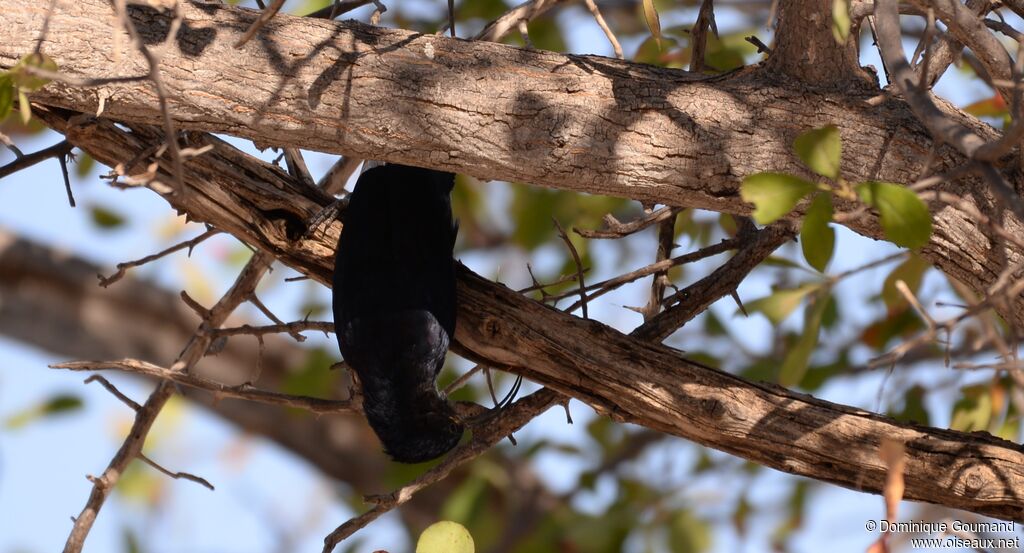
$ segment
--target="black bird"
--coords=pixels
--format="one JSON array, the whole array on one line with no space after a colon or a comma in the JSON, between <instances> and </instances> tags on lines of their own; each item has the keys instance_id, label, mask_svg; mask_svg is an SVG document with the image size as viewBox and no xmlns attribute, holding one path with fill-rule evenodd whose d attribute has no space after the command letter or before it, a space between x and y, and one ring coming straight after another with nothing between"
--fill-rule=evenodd
<instances>
[{"instance_id":1,"label":"black bird","mask_svg":"<svg viewBox=\"0 0 1024 553\"><path fill-rule=\"evenodd\" d=\"M337 246L333 288L333 305L336 334L345 361L355 370L362 385L364 413L388 454L397 462L416 463L433 459L456 447L465 429L446 399L439 394L435 384L455 329L455 267L452 253L458 225L452 221L450 194L454 184L454 174L413 167L388 164L369 169L360 176L345 212L343 229Z\"/></svg>"}]
</instances>

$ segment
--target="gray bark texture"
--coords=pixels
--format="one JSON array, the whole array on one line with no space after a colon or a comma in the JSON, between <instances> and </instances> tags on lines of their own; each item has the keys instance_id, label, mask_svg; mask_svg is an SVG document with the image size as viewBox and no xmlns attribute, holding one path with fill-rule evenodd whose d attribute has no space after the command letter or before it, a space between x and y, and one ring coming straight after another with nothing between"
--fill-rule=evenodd
<instances>
[{"instance_id":1,"label":"gray bark texture","mask_svg":"<svg viewBox=\"0 0 1024 553\"><path fill-rule=\"evenodd\" d=\"M184 23L173 47L163 55L161 69L176 127L188 132L189 146L213 145L213 150L185 163L184 191L165 197L173 207L227 232L328 286L340 223L306 237L304 222L330 200L319 191L298 183L285 173L199 131L226 133L274 145L304 148L463 172L483 179L500 179L738 214L750 213L737 192L741 177L760 171L804 172L792 153L793 138L812 127L836 123L843 137L843 176L850 181L873 179L910 184L930 169L941 173L966 161L951 149L935 145L901 100L865 95L863 84L844 90L820 74L817 85L759 67L708 80L681 72L595 57L563 55L371 27L353 22L313 21L279 15L239 52L231 47L257 14L220 5L183 4ZM534 302L462 268L459 273L458 353L519 373L615 417L672 434L778 469L858 490L880 492L887 472L877 450L884 438L904 441L907 452L905 497L1024 522L1024 447L986 434L969 434L908 424L762 383L756 383L694 363L670 348L623 335L598 322L579 319ZM42 120L105 164L127 163L164 142L156 94L149 83L140 82L85 88L53 83L32 96ZM86 77L146 74L146 64L120 40L106 0L61 3L43 47L65 74ZM948 274L983 292L1009 262L1020 262L1022 253L958 210L932 202L935 231L923 253ZM0 19L0 67L9 67L32 49L47 6L31 0L6 0ZM1020 233L1020 222L1001 209L980 181L965 179L942 185L1012 232ZM169 17L149 8L132 7L131 16L148 44L157 44L169 28ZM853 230L876 238L881 235L876 215L840 219ZM1001 312L1013 324L1024 322L1024 298L1014 298ZM104 98L103 119L71 119L72 112L94 112ZM980 136L995 138L995 131L963 118ZM158 160L166 182L172 163L165 157Z\"/></svg>"}]
</instances>

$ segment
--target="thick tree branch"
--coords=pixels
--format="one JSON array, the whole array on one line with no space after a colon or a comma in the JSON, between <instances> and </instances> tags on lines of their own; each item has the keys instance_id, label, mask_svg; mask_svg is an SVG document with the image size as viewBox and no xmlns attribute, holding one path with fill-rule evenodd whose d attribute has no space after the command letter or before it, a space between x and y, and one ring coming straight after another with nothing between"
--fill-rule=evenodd
<instances>
[{"instance_id":1,"label":"thick tree branch","mask_svg":"<svg viewBox=\"0 0 1024 553\"><path fill-rule=\"evenodd\" d=\"M833 0L789 0L779 2L779 18L777 34L767 65L771 70L814 86L840 86L867 89L875 87L873 81L861 68L858 60L857 37L853 32L844 44L838 44L831 33Z\"/></svg>"},{"instance_id":2,"label":"thick tree branch","mask_svg":"<svg viewBox=\"0 0 1024 553\"><path fill-rule=\"evenodd\" d=\"M232 46L257 15L254 11L217 5L183 3L184 22L175 46L162 56L162 70L177 128L227 133L282 146L314 149L462 172L485 179L502 179L738 214L750 213L737 191L741 177L760 171L804 172L792 152L792 140L803 130L830 123L839 125L844 141L843 177L853 182L869 179L909 183L921 177L934 145L928 132L899 100L872 101L845 92L808 91L805 84L788 84L769 71L749 71L733 78L704 80L690 74L602 58L522 50L492 43L459 41L396 30L278 15L244 50L245 64L233 63L239 54ZM116 66L112 41L97 40L114 32L104 0L87 0L63 5L52 21L46 48L66 74L78 76L137 74L146 70L145 60L128 52ZM1022 262L1024 255L951 206L935 205L935 232L923 255L979 293L990 287L1006 264ZM156 96L146 82L116 83L89 90L55 82L33 96L35 101L91 113L107 97L105 113L116 120L163 124ZM0 67L9 67L30 49L43 9L30 0L9 0L0 16ZM939 186L961 197L1012 232L1024 232L1017 217L1004 214L983 180L967 177ZM137 5L131 12L139 32L153 42L163 39L171 17ZM967 159L952 147L938 146L930 170L939 173L962 165ZM999 137L992 129L945 106L939 107L986 142ZM878 238L882 235L877 218L870 216L845 223L857 232ZM1024 328L1024 298L1016 298L1000 315ZM293 214L303 212L282 196L278 208Z\"/></svg>"},{"instance_id":3,"label":"thick tree branch","mask_svg":"<svg viewBox=\"0 0 1024 553\"><path fill-rule=\"evenodd\" d=\"M459 321L456 350L470 358L512 370L567 395L576 397L613 417L683 437L774 468L860 490L880 492L885 482L885 468L875 452L884 437L907 442L908 456L907 498L942 504L1007 519L1024 520L1020 507L1024 488L1024 447L987 435L962 433L899 423L874 414L818 400L771 385L754 383L683 359L674 350L627 337L595 321L585 321L551 309L462 269L459 273ZM309 217L329 202L275 168L241 153L211 137L192 136L191 141L212 144L214 149L186 164L186 194L169 198L174 207L277 256L281 261L328 285L339 224L305 238L300 214ZM131 159L162 139L160 128L144 127L130 133L103 121L73 128L55 112L39 111L49 124L67 133L68 140L108 165ZM170 169L169 161L162 159L163 172Z\"/></svg>"}]
</instances>

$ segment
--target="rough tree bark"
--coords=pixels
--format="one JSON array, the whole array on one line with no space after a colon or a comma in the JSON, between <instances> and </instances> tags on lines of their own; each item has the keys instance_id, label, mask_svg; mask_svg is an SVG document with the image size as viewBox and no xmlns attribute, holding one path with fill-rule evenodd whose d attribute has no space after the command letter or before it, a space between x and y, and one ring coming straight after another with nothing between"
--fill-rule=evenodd
<instances>
[{"instance_id":1,"label":"rough tree bark","mask_svg":"<svg viewBox=\"0 0 1024 553\"><path fill-rule=\"evenodd\" d=\"M764 170L802 172L790 152L793 137L805 129L827 123L839 124L844 140L844 177L911 182L921 175L930 150L939 172L965 161L950 149L936 146L901 102L813 89L758 70L702 81L682 73L592 57L566 56L373 28L353 23L313 22L278 16L240 56L229 47L254 17L251 11L186 3L183 31L162 65L165 83L175 92L170 107L179 128L223 132L277 145L300 147L459 171L483 178L499 178L733 213L749 213L736 192L741 176ZM687 438L781 470L876 493L884 486L886 469L876 453L885 437L907 442L906 497L1023 522L1024 447L997 438L908 425L769 385L754 383L685 360L668 347L643 343L597 323L569 317L462 270L459 277L460 321L456 337L462 354L500 365L584 401L614 417ZM327 202L318 192L212 138L193 133L192 142L214 144L214 150L188 162L185 169L186 190L167 200L199 221L207 221L326 284L339 225L304 239L304 221ZM89 90L54 84L32 97L39 103L92 112L105 96L105 117L133 124L129 133L104 120L68 123L67 113L40 110L45 121L105 164L123 163L163 142L162 132L147 126L160 120L150 85L134 83ZM100 0L84 0L57 13L45 49L67 74L79 75L143 74L143 66L132 52L111 52L109 6ZM933 205L936 230L924 253L942 269L982 291L1008 260L1020 260L1021 251L994 248L985 228L951 208ZM0 67L7 67L31 47L45 10L29 0L10 0L0 26ZM966 180L946 185L1016 233L1020 222L1001 212L980 182ZM153 10L134 8L133 17L147 40L159 40L168 20ZM870 236L880 236L876 217L846 220L847 226ZM1022 322L1021 297L1002 313L1012 322ZM983 136L994 137L993 130L966 121Z\"/></svg>"},{"instance_id":2,"label":"rough tree bark","mask_svg":"<svg viewBox=\"0 0 1024 553\"><path fill-rule=\"evenodd\" d=\"M165 54L161 66L173 116L179 129L219 132L253 139L258 143L297 147L456 171L484 179L499 179L737 214L751 212L737 193L741 177L764 170L807 174L792 153L792 141L802 131L826 124L838 124L844 143L842 174L850 181L872 179L911 184L927 172L942 173L967 161L951 148L935 144L904 103L858 86L839 91L831 81L823 89L770 70L746 70L734 75L712 78L593 56L572 56L372 27L355 22L338 23L279 15L239 52L232 46L257 14L228 6L184 3L184 23L173 49ZM108 2L85 0L61 6L51 23L45 50L69 76L146 75L146 63L136 51L114 51L116 29ZM945 272L983 294L1006 264L1024 261L1024 252L994 237L988 228L953 207L932 203L935 231L923 254ZM148 81L87 88L53 83L32 97L34 101L94 113L102 100L106 118L159 125L161 120L156 95ZM48 6L29 0L9 0L0 19L0 68L9 67L33 47ZM1013 233L1022 232L1021 221L1001 209L982 180L963 178L940 185ZM150 8L134 6L130 13L141 35L151 44L161 41L168 31L170 17ZM877 217L868 214L842 223L861 234L881 238ZM1024 327L1024 297L1017 297L999 312L1007 320ZM995 130L946 108L983 138L995 138ZM837 58L849 66L846 50ZM807 10L793 9L791 20Z\"/></svg>"}]
</instances>

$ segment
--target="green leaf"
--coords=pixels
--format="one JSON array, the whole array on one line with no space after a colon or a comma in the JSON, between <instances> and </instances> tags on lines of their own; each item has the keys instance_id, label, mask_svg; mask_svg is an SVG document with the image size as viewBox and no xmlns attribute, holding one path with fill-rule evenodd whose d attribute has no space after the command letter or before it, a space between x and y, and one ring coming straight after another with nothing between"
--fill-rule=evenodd
<instances>
[{"instance_id":1,"label":"green leaf","mask_svg":"<svg viewBox=\"0 0 1024 553\"><path fill-rule=\"evenodd\" d=\"M808 168L820 175L833 179L838 178L841 158L841 141L838 129L835 125L830 125L806 132L797 137L794 143L794 148L798 156Z\"/></svg>"},{"instance_id":2,"label":"green leaf","mask_svg":"<svg viewBox=\"0 0 1024 553\"><path fill-rule=\"evenodd\" d=\"M708 68L721 72L729 71L744 66L746 62L746 57L756 52L756 47L745 40L744 36L749 36L749 33L739 33L719 34L709 33L706 37L705 63Z\"/></svg>"},{"instance_id":3,"label":"green leaf","mask_svg":"<svg viewBox=\"0 0 1024 553\"><path fill-rule=\"evenodd\" d=\"M33 92L40 89L51 81L51 79L37 76L30 73L27 68L36 68L45 70L51 72L58 72L58 67L55 61L47 55L40 53L33 53L23 57L11 71L13 77L16 85L22 90L26 92Z\"/></svg>"},{"instance_id":4,"label":"green leaf","mask_svg":"<svg viewBox=\"0 0 1024 553\"><path fill-rule=\"evenodd\" d=\"M689 50L680 45L680 41L668 36L663 36L659 39L651 35L643 41L637 49L632 60L640 63L677 68L682 68L689 59Z\"/></svg>"},{"instance_id":5,"label":"green leaf","mask_svg":"<svg viewBox=\"0 0 1024 553\"><path fill-rule=\"evenodd\" d=\"M814 273L801 264L787 258L776 256L770 256L761 263L766 266L787 269L797 269L809 273L814 274Z\"/></svg>"},{"instance_id":6,"label":"green leaf","mask_svg":"<svg viewBox=\"0 0 1024 553\"><path fill-rule=\"evenodd\" d=\"M983 384L962 388L963 398L955 403L950 424L950 429L966 432L984 430L988 428L992 417L992 396L988 385Z\"/></svg>"},{"instance_id":7,"label":"green leaf","mask_svg":"<svg viewBox=\"0 0 1024 553\"><path fill-rule=\"evenodd\" d=\"M731 214L721 213L719 216L719 225L726 234L731 237L735 237L739 230L736 220Z\"/></svg>"},{"instance_id":8,"label":"green leaf","mask_svg":"<svg viewBox=\"0 0 1024 553\"><path fill-rule=\"evenodd\" d=\"M849 36L851 27L851 21L849 13L849 0L833 0L832 5L832 23L831 27L833 36L838 44L845 44Z\"/></svg>"},{"instance_id":9,"label":"green leaf","mask_svg":"<svg viewBox=\"0 0 1024 553\"><path fill-rule=\"evenodd\" d=\"M472 537L466 528L459 524L451 521L441 521L433 524L423 531L417 542L415 553L474 553L475 549Z\"/></svg>"},{"instance_id":10,"label":"green leaf","mask_svg":"<svg viewBox=\"0 0 1024 553\"><path fill-rule=\"evenodd\" d=\"M894 313L908 308L909 306L903 295L899 293L895 286L896 281L901 280L907 285L911 292L916 293L919 288L925 271L932 266L918 255L911 255L908 259L895 268L884 281L881 295L889 313Z\"/></svg>"},{"instance_id":11,"label":"green leaf","mask_svg":"<svg viewBox=\"0 0 1024 553\"><path fill-rule=\"evenodd\" d=\"M897 184L873 181L868 181L857 186L856 190L862 201L878 210L883 230L887 239L899 246L915 249L926 244L931 234L932 228L931 216L925 204L912 190Z\"/></svg>"},{"instance_id":12,"label":"green leaf","mask_svg":"<svg viewBox=\"0 0 1024 553\"><path fill-rule=\"evenodd\" d=\"M83 152L78 155L75 167L75 173L79 178L83 178L89 175L92 170L95 166L95 159L87 153Z\"/></svg>"},{"instance_id":13,"label":"green leaf","mask_svg":"<svg viewBox=\"0 0 1024 553\"><path fill-rule=\"evenodd\" d=\"M805 215L801 231L800 238L803 254L808 263L820 272L824 271L833 254L835 239L835 231L829 225L832 219L833 211L831 194L823 192L816 195Z\"/></svg>"},{"instance_id":14,"label":"green leaf","mask_svg":"<svg viewBox=\"0 0 1024 553\"><path fill-rule=\"evenodd\" d=\"M794 289L788 289L776 290L769 296L745 303L746 308L748 312L761 312L774 324L778 325L786 319L800 304L807 295L821 287L821 283L808 283Z\"/></svg>"},{"instance_id":15,"label":"green leaf","mask_svg":"<svg viewBox=\"0 0 1024 553\"><path fill-rule=\"evenodd\" d=\"M919 385L915 385L906 392L903 399L904 403L902 411L896 412L891 412L890 416L900 421L917 423L926 425L930 424L930 418L927 410L924 404L925 395L927 391L925 388Z\"/></svg>"},{"instance_id":16,"label":"green leaf","mask_svg":"<svg viewBox=\"0 0 1024 553\"><path fill-rule=\"evenodd\" d=\"M753 216L756 222L760 224L770 223L790 212L803 197L817 188L814 184L797 177L791 175L776 173L759 173L745 178L741 185L741 196L743 200L755 205Z\"/></svg>"},{"instance_id":17,"label":"green leaf","mask_svg":"<svg viewBox=\"0 0 1024 553\"><path fill-rule=\"evenodd\" d=\"M486 480L480 477L472 477L467 479L452 492L448 494L441 511L441 515L447 519L466 522L468 524L474 514L486 508L483 503L488 491Z\"/></svg>"},{"instance_id":18,"label":"green leaf","mask_svg":"<svg viewBox=\"0 0 1024 553\"><path fill-rule=\"evenodd\" d=\"M13 107L15 88L12 77L8 74L0 75L0 123L9 115Z\"/></svg>"},{"instance_id":19,"label":"green leaf","mask_svg":"<svg viewBox=\"0 0 1024 553\"><path fill-rule=\"evenodd\" d=\"M996 92L992 97L977 101L962 108L963 111L977 117L983 117L1002 118L1008 116L1008 107L1001 94Z\"/></svg>"},{"instance_id":20,"label":"green leaf","mask_svg":"<svg viewBox=\"0 0 1024 553\"><path fill-rule=\"evenodd\" d=\"M567 48L565 40L562 34L562 29L553 18L539 18L529 24L528 31L529 36L535 48L554 51L563 51ZM472 4L472 2L467 2L464 4Z\"/></svg>"},{"instance_id":21,"label":"green leaf","mask_svg":"<svg viewBox=\"0 0 1024 553\"><path fill-rule=\"evenodd\" d=\"M794 347L787 353L782 365L779 376L779 384L786 386L794 386L800 383L807 371L809 359L818 342L823 315L829 302L830 287L824 286L815 294L814 301L805 309L804 328L802 333Z\"/></svg>"},{"instance_id":22,"label":"green leaf","mask_svg":"<svg viewBox=\"0 0 1024 553\"><path fill-rule=\"evenodd\" d=\"M668 539L670 550L676 553L698 553L710 550L712 542L712 534L710 526L707 522L696 517L688 510L682 509L673 514L669 522Z\"/></svg>"},{"instance_id":23,"label":"green leaf","mask_svg":"<svg viewBox=\"0 0 1024 553\"><path fill-rule=\"evenodd\" d=\"M106 230L111 230L119 228L125 224L125 218L119 214L102 206L91 206L89 210L91 218L94 224L101 229Z\"/></svg>"},{"instance_id":24,"label":"green leaf","mask_svg":"<svg viewBox=\"0 0 1024 553\"><path fill-rule=\"evenodd\" d=\"M288 374L281 386L283 392L291 394L321 397L328 391L334 389L341 372L328 370L338 359L324 348L318 347L308 351L303 363Z\"/></svg>"},{"instance_id":25,"label":"green leaf","mask_svg":"<svg viewBox=\"0 0 1024 553\"><path fill-rule=\"evenodd\" d=\"M57 394L28 408L14 414L6 419L5 426L9 429L16 429L43 418L80 409L83 405L82 400L77 396L69 394Z\"/></svg>"},{"instance_id":26,"label":"green leaf","mask_svg":"<svg viewBox=\"0 0 1024 553\"><path fill-rule=\"evenodd\" d=\"M869 325L862 333L860 339L862 343L879 351L883 351L894 338L907 337L923 328L923 324L914 311L908 307L901 311L889 314L884 318Z\"/></svg>"},{"instance_id":27,"label":"green leaf","mask_svg":"<svg viewBox=\"0 0 1024 553\"><path fill-rule=\"evenodd\" d=\"M654 5L654 0L643 0L643 9L646 22L660 50L662 34L659 15Z\"/></svg>"},{"instance_id":28,"label":"green leaf","mask_svg":"<svg viewBox=\"0 0 1024 553\"><path fill-rule=\"evenodd\" d=\"M31 110L28 98L24 91L19 89L18 93L19 109L21 120L23 124L27 125L31 119Z\"/></svg>"}]
</instances>

